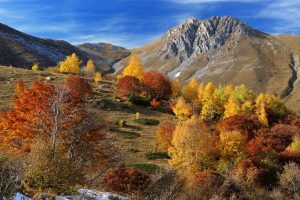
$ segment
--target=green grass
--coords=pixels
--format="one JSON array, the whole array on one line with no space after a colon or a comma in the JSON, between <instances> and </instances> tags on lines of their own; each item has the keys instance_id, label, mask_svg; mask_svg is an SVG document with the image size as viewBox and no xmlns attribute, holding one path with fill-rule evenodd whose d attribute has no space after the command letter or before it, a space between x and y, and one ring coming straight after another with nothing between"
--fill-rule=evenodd
<instances>
[{"instance_id":1,"label":"green grass","mask_svg":"<svg viewBox=\"0 0 300 200\"><path fill-rule=\"evenodd\" d=\"M142 163L130 163L132 164L128 164L127 167L131 167L136 169L136 170L150 174L152 174L156 173L159 169L160 171L160 167L154 164Z\"/></svg>"},{"instance_id":2,"label":"green grass","mask_svg":"<svg viewBox=\"0 0 300 200\"><path fill-rule=\"evenodd\" d=\"M141 151L139 150L134 148L130 148L126 151L130 153L136 153Z\"/></svg>"},{"instance_id":3,"label":"green grass","mask_svg":"<svg viewBox=\"0 0 300 200\"><path fill-rule=\"evenodd\" d=\"M129 131L117 130L113 130L116 132L121 136L124 138L129 139L135 139L141 136L140 135L140 134L135 132Z\"/></svg>"},{"instance_id":4,"label":"green grass","mask_svg":"<svg viewBox=\"0 0 300 200\"><path fill-rule=\"evenodd\" d=\"M165 159L170 159L170 157L167 152L149 152L145 153L146 158L149 160Z\"/></svg>"},{"instance_id":5,"label":"green grass","mask_svg":"<svg viewBox=\"0 0 300 200\"><path fill-rule=\"evenodd\" d=\"M155 126L159 124L160 123L159 120L148 118L138 118L140 119L136 119L133 121L139 124L146 125L150 125Z\"/></svg>"}]
</instances>

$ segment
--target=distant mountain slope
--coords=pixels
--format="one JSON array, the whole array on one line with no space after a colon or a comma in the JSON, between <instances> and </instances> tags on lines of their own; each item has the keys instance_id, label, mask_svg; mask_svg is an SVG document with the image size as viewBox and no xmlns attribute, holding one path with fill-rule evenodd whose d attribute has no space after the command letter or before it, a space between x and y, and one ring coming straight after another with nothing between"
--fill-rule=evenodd
<instances>
[{"instance_id":1,"label":"distant mountain slope","mask_svg":"<svg viewBox=\"0 0 300 200\"><path fill-rule=\"evenodd\" d=\"M159 39L151 43L140 48L134 49L132 53L140 55L145 64L146 69L152 69L159 70L166 73L172 78L177 77L183 82L188 82L192 77L204 82L212 81L215 84L226 84L230 83L236 85L241 83L245 84L257 93L262 91L271 93L286 99L292 93L294 89L291 85L295 82L295 69L290 66L294 63L293 51L288 42L283 41L280 36L272 36L252 28L242 21L232 17L224 16L226 17L212 17L206 20L199 20L195 18L190 18L178 26L173 28L168 31ZM114 65L117 71L121 71L128 62L128 57Z\"/></svg>"},{"instance_id":2,"label":"distant mountain slope","mask_svg":"<svg viewBox=\"0 0 300 200\"><path fill-rule=\"evenodd\" d=\"M83 44L77 45L80 49L88 53L93 60L99 64L104 67L111 66L122 59L130 55L130 50L129 50L125 48L106 43L85 43Z\"/></svg>"},{"instance_id":3,"label":"distant mountain slope","mask_svg":"<svg viewBox=\"0 0 300 200\"><path fill-rule=\"evenodd\" d=\"M112 64L129 55L130 51L124 48L102 43L98 44L83 44L78 46L74 46L67 42L60 40L44 39L38 38L16 30L6 25L0 23L0 42L1 46L0 51L0 65L9 66L11 65L15 67L24 68L30 68L35 63L39 64L41 67L45 68L51 66L56 66L58 62L64 59L68 55L75 52L83 62L83 64L86 63L87 59L93 59L97 67L101 70L109 70Z\"/></svg>"},{"instance_id":4,"label":"distant mountain slope","mask_svg":"<svg viewBox=\"0 0 300 200\"><path fill-rule=\"evenodd\" d=\"M43 39L39 38L20 32L5 25L0 23L0 41L1 45L0 52L0 65L4 65L9 66L11 65L16 67L27 68L31 67L33 63L37 63L43 67L55 66L58 62L62 60L68 55L74 52L84 61L86 61L89 55L78 48L64 41L59 40Z\"/></svg>"}]
</instances>

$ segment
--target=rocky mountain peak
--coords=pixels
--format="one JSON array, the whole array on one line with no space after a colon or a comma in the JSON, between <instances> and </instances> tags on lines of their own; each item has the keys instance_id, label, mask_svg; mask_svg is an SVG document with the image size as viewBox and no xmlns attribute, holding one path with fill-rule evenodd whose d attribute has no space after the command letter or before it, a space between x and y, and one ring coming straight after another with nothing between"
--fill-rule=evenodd
<instances>
[{"instance_id":1,"label":"rocky mountain peak","mask_svg":"<svg viewBox=\"0 0 300 200\"><path fill-rule=\"evenodd\" d=\"M212 50L217 50L221 47L225 45L225 43L230 42L232 47L234 47L241 36L252 37L262 36L266 34L252 28L242 21L230 16L218 17L214 16L206 20L200 20L194 17L189 18L184 22L178 26L171 29L161 38L165 44L163 51L164 54L169 57L174 57L182 61L192 56L196 56L202 53L205 53Z\"/></svg>"}]
</instances>

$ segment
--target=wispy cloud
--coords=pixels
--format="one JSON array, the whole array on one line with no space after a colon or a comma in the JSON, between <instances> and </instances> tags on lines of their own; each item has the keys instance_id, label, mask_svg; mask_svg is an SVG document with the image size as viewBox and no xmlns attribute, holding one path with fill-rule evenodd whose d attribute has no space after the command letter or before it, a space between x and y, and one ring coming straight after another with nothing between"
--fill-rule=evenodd
<instances>
[{"instance_id":1,"label":"wispy cloud","mask_svg":"<svg viewBox=\"0 0 300 200\"><path fill-rule=\"evenodd\" d=\"M174 3L183 4L193 4L210 3L227 2L239 2L248 3L257 2L261 2L261 0L163 0L165 1ZM268 1L270 0L265 0Z\"/></svg>"},{"instance_id":2,"label":"wispy cloud","mask_svg":"<svg viewBox=\"0 0 300 200\"><path fill-rule=\"evenodd\" d=\"M274 33L294 33L299 32L300 28L300 1L298 0L276 0L269 4L260 11L257 16L265 18L274 19L273 24L271 28Z\"/></svg>"}]
</instances>

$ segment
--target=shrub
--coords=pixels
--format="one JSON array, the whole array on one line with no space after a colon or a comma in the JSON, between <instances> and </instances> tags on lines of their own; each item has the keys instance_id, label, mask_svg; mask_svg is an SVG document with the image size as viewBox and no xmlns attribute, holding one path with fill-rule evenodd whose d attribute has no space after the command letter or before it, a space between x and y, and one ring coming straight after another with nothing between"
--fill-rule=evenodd
<instances>
[{"instance_id":1,"label":"shrub","mask_svg":"<svg viewBox=\"0 0 300 200\"><path fill-rule=\"evenodd\" d=\"M161 123L156 133L156 139L158 143L159 146L164 150L168 150L168 149L171 145L171 140L172 142L173 135L176 125L174 123L167 121L165 121Z\"/></svg>"},{"instance_id":2,"label":"shrub","mask_svg":"<svg viewBox=\"0 0 300 200\"><path fill-rule=\"evenodd\" d=\"M291 197L298 195L300 195L300 166L295 163L289 163L285 165L284 168L283 172L279 175L279 182L280 188L283 192L287 194Z\"/></svg>"},{"instance_id":3,"label":"shrub","mask_svg":"<svg viewBox=\"0 0 300 200\"><path fill-rule=\"evenodd\" d=\"M144 75L143 84L148 88L149 88L151 95L152 96L158 99L164 99L168 100L171 97L172 93L172 87L171 82L167 76L159 72L153 71L149 71Z\"/></svg>"},{"instance_id":4,"label":"shrub","mask_svg":"<svg viewBox=\"0 0 300 200\"><path fill-rule=\"evenodd\" d=\"M135 139L141 136L139 135L141 134L134 132L130 131L116 130L116 132L124 138L129 139Z\"/></svg>"},{"instance_id":5,"label":"shrub","mask_svg":"<svg viewBox=\"0 0 300 200\"><path fill-rule=\"evenodd\" d=\"M300 128L294 126L283 124L278 124L274 126L273 126L268 134L266 139L267 139L268 142L275 151L280 152L284 151L293 141L294 136L295 136L300 133Z\"/></svg>"},{"instance_id":6,"label":"shrub","mask_svg":"<svg viewBox=\"0 0 300 200\"><path fill-rule=\"evenodd\" d=\"M129 148L127 151L131 153L137 153L141 151L135 148Z\"/></svg>"},{"instance_id":7,"label":"shrub","mask_svg":"<svg viewBox=\"0 0 300 200\"><path fill-rule=\"evenodd\" d=\"M170 159L170 157L167 152L149 152L145 153L146 158L149 160L164 159Z\"/></svg>"},{"instance_id":8,"label":"shrub","mask_svg":"<svg viewBox=\"0 0 300 200\"><path fill-rule=\"evenodd\" d=\"M148 186L151 181L151 177L145 173L137 171L136 169L132 168L126 168L125 166L121 166L121 167L109 171L104 178L104 181L106 185L109 189L117 192L128 193L128 194L136 192L144 189Z\"/></svg>"},{"instance_id":9,"label":"shrub","mask_svg":"<svg viewBox=\"0 0 300 200\"><path fill-rule=\"evenodd\" d=\"M148 118L138 118L140 119L136 119L133 121L139 124L146 125L150 125L151 127L151 125L155 126L159 124L160 123L159 120Z\"/></svg>"},{"instance_id":10,"label":"shrub","mask_svg":"<svg viewBox=\"0 0 300 200\"><path fill-rule=\"evenodd\" d=\"M28 156L25 166L24 179L23 181L25 189L30 193L36 193L42 191L48 191L57 194L67 194L74 193L76 190L75 186L84 183L84 177L80 168L78 164L74 161L69 160L67 155L65 152L65 148L61 145L57 145L56 151L54 152L50 143L41 142L37 142L31 147L31 151Z\"/></svg>"},{"instance_id":11,"label":"shrub","mask_svg":"<svg viewBox=\"0 0 300 200\"><path fill-rule=\"evenodd\" d=\"M22 169L19 165L19 162L16 160L14 160L6 158L0 156L0 197L6 199L11 199L15 194L19 188L20 186L22 175Z\"/></svg>"},{"instance_id":12,"label":"shrub","mask_svg":"<svg viewBox=\"0 0 300 200\"><path fill-rule=\"evenodd\" d=\"M75 76L71 76L65 80L65 86L69 91L71 100L75 102L79 102L86 101L88 96L89 97L92 93L92 87L89 82L89 80L81 77Z\"/></svg>"},{"instance_id":13,"label":"shrub","mask_svg":"<svg viewBox=\"0 0 300 200\"><path fill-rule=\"evenodd\" d=\"M242 133L245 137L245 139L252 139L254 136L256 131L262 128L263 128L263 126L255 116L251 115L237 115L226 118L220 121L216 124L216 129L218 132L227 131L238 131Z\"/></svg>"},{"instance_id":14,"label":"shrub","mask_svg":"<svg viewBox=\"0 0 300 200\"><path fill-rule=\"evenodd\" d=\"M151 96L145 97L136 96L134 93L130 93L132 94L130 95L128 101L132 103L132 104L145 106L149 106L152 99L152 97Z\"/></svg>"},{"instance_id":15,"label":"shrub","mask_svg":"<svg viewBox=\"0 0 300 200\"><path fill-rule=\"evenodd\" d=\"M149 174L153 174L159 171L160 170L159 166L155 165L156 164L142 163L133 163L129 164L126 166L134 168L142 172L148 173Z\"/></svg>"},{"instance_id":16,"label":"shrub","mask_svg":"<svg viewBox=\"0 0 300 200\"><path fill-rule=\"evenodd\" d=\"M137 94L141 93L141 91L142 87L140 82L138 78L131 76L125 76L118 79L118 81L117 86L118 84L118 92L120 96L123 96L128 97L133 93Z\"/></svg>"},{"instance_id":17,"label":"shrub","mask_svg":"<svg viewBox=\"0 0 300 200\"><path fill-rule=\"evenodd\" d=\"M151 100L153 101L150 102L151 107L156 108L160 106L160 101L159 101L155 98Z\"/></svg>"}]
</instances>

